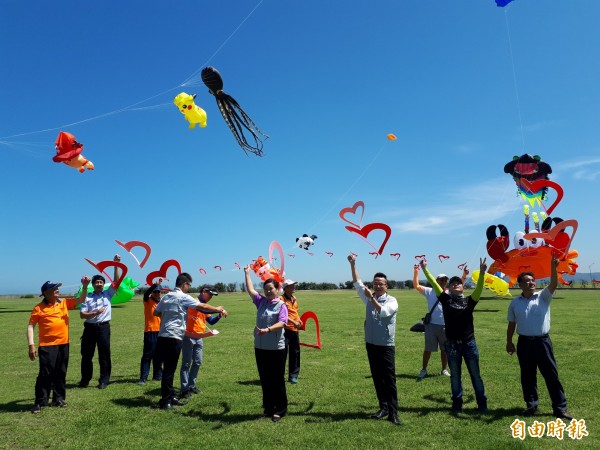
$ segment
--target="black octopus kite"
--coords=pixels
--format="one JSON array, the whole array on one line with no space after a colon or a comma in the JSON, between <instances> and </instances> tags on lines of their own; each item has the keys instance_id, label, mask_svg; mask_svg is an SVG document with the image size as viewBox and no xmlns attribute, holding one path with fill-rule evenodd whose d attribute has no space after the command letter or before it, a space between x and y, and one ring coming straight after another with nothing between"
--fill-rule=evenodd
<instances>
[{"instance_id":1,"label":"black octopus kite","mask_svg":"<svg viewBox=\"0 0 600 450\"><path fill-rule=\"evenodd\" d=\"M263 143L260 136L269 137L269 136L261 132L253 121L241 107L233 97L223 92L223 81L221 76L217 69L209 66L203 69L201 73L202 80L209 89L210 93L216 97L217 104L224 119L237 141L244 151L253 153L258 156L262 156L262 151ZM244 129L251 133L254 140L254 145L249 144L244 133Z\"/></svg>"}]
</instances>

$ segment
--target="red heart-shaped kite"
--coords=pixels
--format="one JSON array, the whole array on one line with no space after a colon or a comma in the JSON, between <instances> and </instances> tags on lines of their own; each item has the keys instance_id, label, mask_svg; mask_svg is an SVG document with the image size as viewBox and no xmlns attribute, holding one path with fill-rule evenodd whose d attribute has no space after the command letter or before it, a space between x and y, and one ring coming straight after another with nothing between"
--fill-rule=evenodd
<instances>
[{"instance_id":1,"label":"red heart-shaped kite","mask_svg":"<svg viewBox=\"0 0 600 450\"><path fill-rule=\"evenodd\" d=\"M351 232L355 233L362 237L369 245L381 255L391 235L391 228L387 224L379 223L370 223L359 229L347 226L345 228ZM378 249L374 246L367 240L367 236L374 230L380 230L384 231L385 235L384 239L381 245Z\"/></svg>"},{"instance_id":2,"label":"red heart-shaped kite","mask_svg":"<svg viewBox=\"0 0 600 450\"><path fill-rule=\"evenodd\" d=\"M84 258L87 262L93 266L97 271L105 275L111 282L112 287L117 290L128 271L128 269L126 265L120 262L114 261L102 261L98 263L95 263L88 259ZM113 281L109 274L105 271L107 267L116 267L121 269L121 275L118 280Z\"/></svg>"},{"instance_id":3,"label":"red heart-shaped kite","mask_svg":"<svg viewBox=\"0 0 600 450\"><path fill-rule=\"evenodd\" d=\"M546 187L550 187L554 189L557 193L557 197L550 207L548 209L542 202L542 205L548 215L551 215L555 208L561 201L563 197L564 191L562 187L558 183L548 180L539 180L531 182L525 179L521 179L524 186L532 192L537 192L541 190Z\"/></svg>"},{"instance_id":4,"label":"red heart-shaped kite","mask_svg":"<svg viewBox=\"0 0 600 450\"><path fill-rule=\"evenodd\" d=\"M306 331L306 322L310 319L314 320L316 327L316 334L317 344L311 344L300 342L300 345L318 349L322 348L320 336L320 328L318 319L315 313L311 311L305 311L300 318L302 325L301 330Z\"/></svg>"},{"instance_id":5,"label":"red heart-shaped kite","mask_svg":"<svg viewBox=\"0 0 600 450\"><path fill-rule=\"evenodd\" d=\"M362 228L362 221L364 214L364 210L365 206L363 201L358 201L351 207L347 207L342 209L339 213L341 219L359 229ZM358 224L349 220L344 217L347 213L356 214L356 211L359 207L362 208L361 211L360 219Z\"/></svg>"},{"instance_id":6,"label":"red heart-shaped kite","mask_svg":"<svg viewBox=\"0 0 600 450\"><path fill-rule=\"evenodd\" d=\"M161 266L160 269L152 272L147 275L146 281L147 285L152 286L154 278L160 277L166 279L167 270L171 267L175 267L178 271L178 274L181 274L181 268L179 262L173 259L165 261Z\"/></svg>"},{"instance_id":7,"label":"red heart-shaped kite","mask_svg":"<svg viewBox=\"0 0 600 450\"><path fill-rule=\"evenodd\" d=\"M551 229L543 232L531 232L524 235L524 239L540 238L544 239L546 243L554 247L561 253L560 257L565 259L578 227L578 221L574 219L571 219L560 222ZM563 231L570 226L574 230L568 241L566 243L564 236L567 233Z\"/></svg>"},{"instance_id":8,"label":"red heart-shaped kite","mask_svg":"<svg viewBox=\"0 0 600 450\"><path fill-rule=\"evenodd\" d=\"M139 267L143 268L151 254L151 249L149 245L143 242L139 241L130 241L126 243L122 243L120 240L115 240L116 243L130 253L137 262ZM141 247L146 250L146 254L141 263L138 259L131 251L133 247Z\"/></svg>"}]
</instances>

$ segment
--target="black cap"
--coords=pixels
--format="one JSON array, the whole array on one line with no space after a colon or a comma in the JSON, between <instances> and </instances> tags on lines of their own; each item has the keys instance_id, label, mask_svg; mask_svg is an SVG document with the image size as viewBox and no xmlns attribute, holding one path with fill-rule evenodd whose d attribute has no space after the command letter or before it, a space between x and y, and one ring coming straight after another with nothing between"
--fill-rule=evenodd
<instances>
[{"instance_id":1,"label":"black cap","mask_svg":"<svg viewBox=\"0 0 600 450\"><path fill-rule=\"evenodd\" d=\"M49 281L47 281L42 285L41 289L41 293L40 297L42 297L45 291L48 290L55 289L63 285L61 284L63 283L53 283Z\"/></svg>"},{"instance_id":2,"label":"black cap","mask_svg":"<svg viewBox=\"0 0 600 450\"><path fill-rule=\"evenodd\" d=\"M212 285L204 284L200 289L201 292L207 291L208 292L215 296L219 295L214 286Z\"/></svg>"},{"instance_id":3,"label":"black cap","mask_svg":"<svg viewBox=\"0 0 600 450\"><path fill-rule=\"evenodd\" d=\"M456 276L454 276L449 279L448 285L455 283L463 284L462 279L463 278Z\"/></svg>"}]
</instances>

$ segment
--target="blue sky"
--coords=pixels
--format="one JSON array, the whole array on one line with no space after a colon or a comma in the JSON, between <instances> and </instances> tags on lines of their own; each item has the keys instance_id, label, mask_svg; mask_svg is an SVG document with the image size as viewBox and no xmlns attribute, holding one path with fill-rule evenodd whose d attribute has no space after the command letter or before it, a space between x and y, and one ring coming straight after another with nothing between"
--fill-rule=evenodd
<instances>
[{"instance_id":1,"label":"blue sky","mask_svg":"<svg viewBox=\"0 0 600 450\"><path fill-rule=\"evenodd\" d=\"M79 278L94 271L83 258L99 261L120 253L134 278L143 283L147 273L172 257L194 276L194 283L244 280L234 263L245 264L260 255L267 257L270 241L279 241L286 252L285 271L294 280L340 282L350 278L346 256L350 250L359 255L358 268L366 279L380 269L393 279L411 279L414 255L427 254L433 271L455 274L463 261L474 268L486 253L485 229L492 224L505 223L512 234L523 227L522 205L511 177L503 173L504 164L522 153L538 154L553 167L551 179L563 185L565 196L553 215L580 221L572 248L579 250L580 273L600 270L600 244L596 235L600 173L599 131L600 67L596 56L600 37L600 3L593 0L516 0L503 9L492 0L286 1L277 0L146 2L33 1L4 1L0 7L0 151L3 216L0 240L0 293L36 292L46 279L63 282L65 292L76 291ZM234 96L269 138L263 158L245 156L222 120L214 100L200 80L199 71L208 64L217 67L225 79L225 91ZM375 260L368 245L346 230L337 213L361 199L366 204L363 223L389 223L393 233L382 255ZM84 154L97 168L84 174L52 160L57 132L70 131L85 147ZM191 130L172 100L181 91L197 94L196 103L208 113L208 127ZM152 255L143 270L114 241L142 240L152 246ZM294 246L296 237L305 233L318 235L311 256ZM388 142L386 134L394 133L399 139ZM382 237L370 235L377 248ZM451 256L440 264L437 254ZM401 252L399 261L388 254Z\"/></svg>"}]
</instances>

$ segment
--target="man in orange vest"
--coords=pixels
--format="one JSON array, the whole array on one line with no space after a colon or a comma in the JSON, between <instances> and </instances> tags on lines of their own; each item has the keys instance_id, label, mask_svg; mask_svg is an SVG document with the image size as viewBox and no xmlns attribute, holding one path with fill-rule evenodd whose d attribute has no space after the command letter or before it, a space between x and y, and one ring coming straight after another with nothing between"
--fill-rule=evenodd
<instances>
[{"instance_id":1,"label":"man in orange vest","mask_svg":"<svg viewBox=\"0 0 600 450\"><path fill-rule=\"evenodd\" d=\"M285 303L288 309L288 320L284 332L285 340L286 360L289 353L289 366L288 381L293 384L297 383L300 370L300 348L299 331L302 327L302 323L299 317L299 309L297 300L294 295L296 282L290 279L286 279L283 284L283 288L284 294L280 297Z\"/></svg>"},{"instance_id":2,"label":"man in orange vest","mask_svg":"<svg viewBox=\"0 0 600 450\"><path fill-rule=\"evenodd\" d=\"M209 311L204 312L193 308L188 308L186 328L185 334L182 343L182 363L180 371L181 395L182 398L191 398L192 394L200 394L202 391L197 388L196 382L199 369L203 362L203 338L206 334L207 327L206 323L213 325L217 323L223 314L212 315ZM203 304L209 303L213 296L219 295L214 286L209 285L205 285L201 287L201 292L197 299Z\"/></svg>"},{"instance_id":3,"label":"man in orange vest","mask_svg":"<svg viewBox=\"0 0 600 450\"><path fill-rule=\"evenodd\" d=\"M35 306L30 316L27 332L27 336L29 347L29 358L33 361L39 356L39 372L35 387L35 404L31 411L34 415L40 413L42 406L48 406L51 390L52 392L52 406L61 407L66 407L66 375L69 357L69 315L66 301L59 298L61 283L54 283L47 281L42 285L41 289L43 300ZM34 329L36 324L39 324L39 346L37 352L34 343Z\"/></svg>"}]
</instances>

